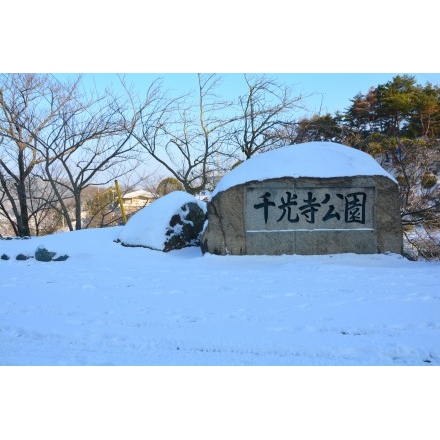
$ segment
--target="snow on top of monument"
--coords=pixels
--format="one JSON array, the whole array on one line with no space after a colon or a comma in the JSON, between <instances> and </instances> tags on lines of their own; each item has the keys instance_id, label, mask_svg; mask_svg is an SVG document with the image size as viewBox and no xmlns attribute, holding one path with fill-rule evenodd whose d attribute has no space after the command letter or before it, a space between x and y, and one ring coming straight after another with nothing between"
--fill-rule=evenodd
<instances>
[{"instance_id":1,"label":"snow on top of monument","mask_svg":"<svg viewBox=\"0 0 440 440\"><path fill-rule=\"evenodd\" d=\"M300 144L295 144L260 154L249 159L242 163L222 178L211 195L213 196L234 186L252 181L261 181L269 179L288 177L298 178L303 177L326 178L339 177L349 177L361 175L380 175L385 176L395 181L394 177L381 167L373 157L359 150L335 142L309 142Z\"/></svg>"},{"instance_id":2,"label":"snow on top of monument","mask_svg":"<svg viewBox=\"0 0 440 440\"><path fill-rule=\"evenodd\" d=\"M198 204L206 213L206 203L197 199L190 194L182 191L175 191L161 197L137 212L130 218L117 237L119 241L128 246L143 246L157 250L162 250L165 242L167 239L166 233L168 229L170 220L173 215L179 213L182 206L191 202Z\"/></svg>"}]
</instances>

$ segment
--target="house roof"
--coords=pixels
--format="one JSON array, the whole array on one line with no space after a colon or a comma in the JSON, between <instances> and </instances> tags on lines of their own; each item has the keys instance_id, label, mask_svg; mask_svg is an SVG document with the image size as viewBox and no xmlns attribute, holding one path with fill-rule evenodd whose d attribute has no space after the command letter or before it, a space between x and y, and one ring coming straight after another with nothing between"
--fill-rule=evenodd
<instances>
[{"instance_id":1,"label":"house roof","mask_svg":"<svg viewBox=\"0 0 440 440\"><path fill-rule=\"evenodd\" d=\"M123 199L142 198L152 198L156 197L150 192L145 190L137 190L126 194L122 196Z\"/></svg>"}]
</instances>

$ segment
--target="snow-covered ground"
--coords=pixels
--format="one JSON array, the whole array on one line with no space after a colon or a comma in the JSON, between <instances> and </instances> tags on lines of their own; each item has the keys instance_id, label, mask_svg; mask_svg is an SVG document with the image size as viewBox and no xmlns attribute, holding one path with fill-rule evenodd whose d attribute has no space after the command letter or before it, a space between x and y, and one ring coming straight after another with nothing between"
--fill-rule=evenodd
<instances>
[{"instance_id":1,"label":"snow-covered ground","mask_svg":"<svg viewBox=\"0 0 440 440\"><path fill-rule=\"evenodd\" d=\"M135 214L126 226L64 233L24 240L0 240L0 254L11 258L0 260L0 365L11 365L440 365L440 290L438 286L440 263L412 262L397 254L303 256L295 255L271 256L225 256L203 255L197 246L165 253L158 250L166 239L168 222L174 211L194 197L182 192L175 192L160 199ZM313 142L286 147L255 156L233 170L220 181L213 194L250 180L261 180L288 175L322 177L381 174L392 178L372 157L360 151L333 142ZM42 246L60 256L69 255L66 261L39 262L34 259L17 261L17 254L32 255ZM141 248L125 247L115 241L122 238L125 243L147 246Z\"/></svg>"},{"instance_id":2,"label":"snow-covered ground","mask_svg":"<svg viewBox=\"0 0 440 440\"><path fill-rule=\"evenodd\" d=\"M0 260L0 364L7 365L440 365L440 290L438 286L440 263L412 262L396 254L361 255L343 254L320 256L225 256L203 255L197 246L167 253L143 248L128 248L114 242L123 227L70 232L25 240L0 240L0 254L11 256L9 260ZM32 255L41 244L51 251L70 256L63 262L16 261L17 254Z\"/></svg>"},{"instance_id":3,"label":"snow-covered ground","mask_svg":"<svg viewBox=\"0 0 440 440\"><path fill-rule=\"evenodd\" d=\"M437 430L440 352L440 292L438 286L440 263L411 262L398 255L258 256L203 256L197 247L166 253L143 248L128 248L114 242L122 227L64 233L26 240L0 240L0 253L11 255L11 260L0 260L0 406L2 415L0 436L9 440L33 438L50 440L87 438L168 439L172 438L215 439L307 439L328 438L351 439L431 437ZM61 262L15 261L17 253L32 254L41 245L70 257ZM74 366L149 366L142 368L25 368L19 366ZM371 366L367 367L318 367L314 366Z\"/></svg>"},{"instance_id":4,"label":"snow-covered ground","mask_svg":"<svg viewBox=\"0 0 440 440\"><path fill-rule=\"evenodd\" d=\"M101 438L134 439L316 439L429 438L436 434L438 414L440 347L440 262L409 261L397 254L301 256L225 256L203 255L197 246L167 253L142 247L125 247L114 241L124 235L154 249L166 233L160 212L171 209L163 200L136 214L136 220L123 227L84 230L28 239L0 240L0 409L2 417L0 436L9 440L34 438L55 439ZM295 159L299 169L320 176L347 170L382 173L368 157L349 149L342 157L333 151L333 167L329 157L316 165L303 154ZM292 172L292 167L284 168L285 159L282 152L269 155L275 162L258 159L237 168L217 187L217 192L252 178L272 178L276 158L278 173ZM40 247L70 257L64 261L16 260L17 255L33 256ZM24 368L20 366L49 366L44 368ZM55 368L51 366L74 366L78 368ZM104 366L84 369L78 366ZM111 365L126 368L105 368Z\"/></svg>"}]
</instances>

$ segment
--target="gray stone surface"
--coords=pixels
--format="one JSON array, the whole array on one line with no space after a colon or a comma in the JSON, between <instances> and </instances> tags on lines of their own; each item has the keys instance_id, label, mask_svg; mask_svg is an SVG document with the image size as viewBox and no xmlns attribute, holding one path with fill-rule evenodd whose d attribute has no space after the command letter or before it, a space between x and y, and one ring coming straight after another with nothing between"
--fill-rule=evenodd
<instances>
[{"instance_id":1,"label":"gray stone surface","mask_svg":"<svg viewBox=\"0 0 440 440\"><path fill-rule=\"evenodd\" d=\"M239 255L324 254L353 252L362 254L387 252L402 253L403 241L400 214L400 206L397 183L385 176L356 176L354 177L320 178L284 178L250 182L233 187L216 194L208 205L208 225L201 238L202 251L222 255Z\"/></svg>"},{"instance_id":2,"label":"gray stone surface","mask_svg":"<svg viewBox=\"0 0 440 440\"><path fill-rule=\"evenodd\" d=\"M49 251L44 247L43 246L39 246L35 252L35 259L38 261L46 262L50 262L52 259L56 254L56 252L53 252Z\"/></svg>"},{"instance_id":3,"label":"gray stone surface","mask_svg":"<svg viewBox=\"0 0 440 440\"><path fill-rule=\"evenodd\" d=\"M180 213L176 214L171 218L166 234L166 239L163 250L166 252L173 250L181 249L185 247L194 246L198 246L199 244L200 237L206 218L205 212L200 207L197 203L190 202L182 206Z\"/></svg>"}]
</instances>

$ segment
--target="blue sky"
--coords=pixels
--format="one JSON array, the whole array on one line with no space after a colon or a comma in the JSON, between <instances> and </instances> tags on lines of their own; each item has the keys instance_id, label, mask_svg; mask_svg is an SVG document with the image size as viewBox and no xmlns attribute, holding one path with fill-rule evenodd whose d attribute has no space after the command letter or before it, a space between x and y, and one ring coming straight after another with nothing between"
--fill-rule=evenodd
<instances>
[{"instance_id":1,"label":"blue sky","mask_svg":"<svg viewBox=\"0 0 440 440\"><path fill-rule=\"evenodd\" d=\"M363 9L341 0L332 1L297 2L289 8L282 0L273 0L257 6L250 2L225 1L220 4L216 2L183 1L150 2L144 12L134 0L103 8L101 3L79 0L67 12L60 8L48 14L46 9L28 0L19 3L26 12L20 16L20 44L4 44L2 48L2 64L0 68L2 72L213 72L298 72L281 74L288 84L295 85L305 93L320 93L306 102L312 111L320 109L322 97L323 110L332 113L347 107L350 99L359 91L366 92L370 86L390 81L395 74L386 72L417 73L418 82L423 84L428 80L439 85L440 77L436 56L438 35L436 16L428 7L396 8L394 3L372 0ZM172 73L169 78L174 88L188 90L196 80L194 75ZM17 35L15 20L3 20L2 29L5 35ZM227 88L232 93L239 89L238 80L241 74L228 74ZM3 5L4 17L13 17L16 12L16 5L10 2ZM111 81L112 74L95 75L96 82ZM138 85L144 82L144 74L133 73L133 78Z\"/></svg>"},{"instance_id":2,"label":"blue sky","mask_svg":"<svg viewBox=\"0 0 440 440\"><path fill-rule=\"evenodd\" d=\"M342 112L350 105L350 100L359 92L366 93L371 86L375 86L391 81L395 75L406 73L401 73L269 73L270 77L276 78L279 82L293 87L298 94L311 95L304 101L311 114L318 113L321 107L321 114L329 113L333 114L338 110ZM162 77L166 88L171 89L181 94L197 88L197 75L193 73L131 73L126 75L127 83L132 83L135 89L139 91L147 87L155 78ZM222 84L218 90L224 98L235 98L246 91L242 73L222 73ZM99 73L93 74L89 73L84 75L85 86L94 88L95 86L99 89L111 85L118 87L118 76L113 73ZM418 84L425 85L428 81L434 84L440 84L440 73L417 73L405 72L415 76ZM60 78L66 75L55 75Z\"/></svg>"},{"instance_id":3,"label":"blue sky","mask_svg":"<svg viewBox=\"0 0 440 440\"><path fill-rule=\"evenodd\" d=\"M367 92L369 87L384 83L392 79L396 72L406 73L421 72L416 75L418 82L440 84L440 75L436 59L438 34L435 14L429 13L429 7L396 8L394 4L380 0L370 0L368 7L361 10L356 6L340 0L333 1L297 2L289 8L280 0L276 0L256 6L250 2L225 1L220 4L214 2L182 1L150 2L146 11L140 11L138 3L133 0L103 8L101 4L79 0L66 12L60 9L51 13L60 15L59 20L34 3L26 0L29 4L23 7L27 14L22 14L20 33L25 51L18 49L16 44L3 44L1 71L42 72L225 72L225 89L236 97L240 92L241 74L228 72L287 72L279 75L285 84L294 85L304 94L317 93L305 101L312 113L318 111L333 113L349 106L349 101L357 92ZM169 73L166 83L180 92L196 87L196 76L192 73ZM129 73L138 89L158 74ZM17 31L14 20L3 20L4 35L15 35ZM110 83L114 76L110 73L94 74L96 84ZM17 7L12 3L3 6L5 17L14 16Z\"/></svg>"}]
</instances>

